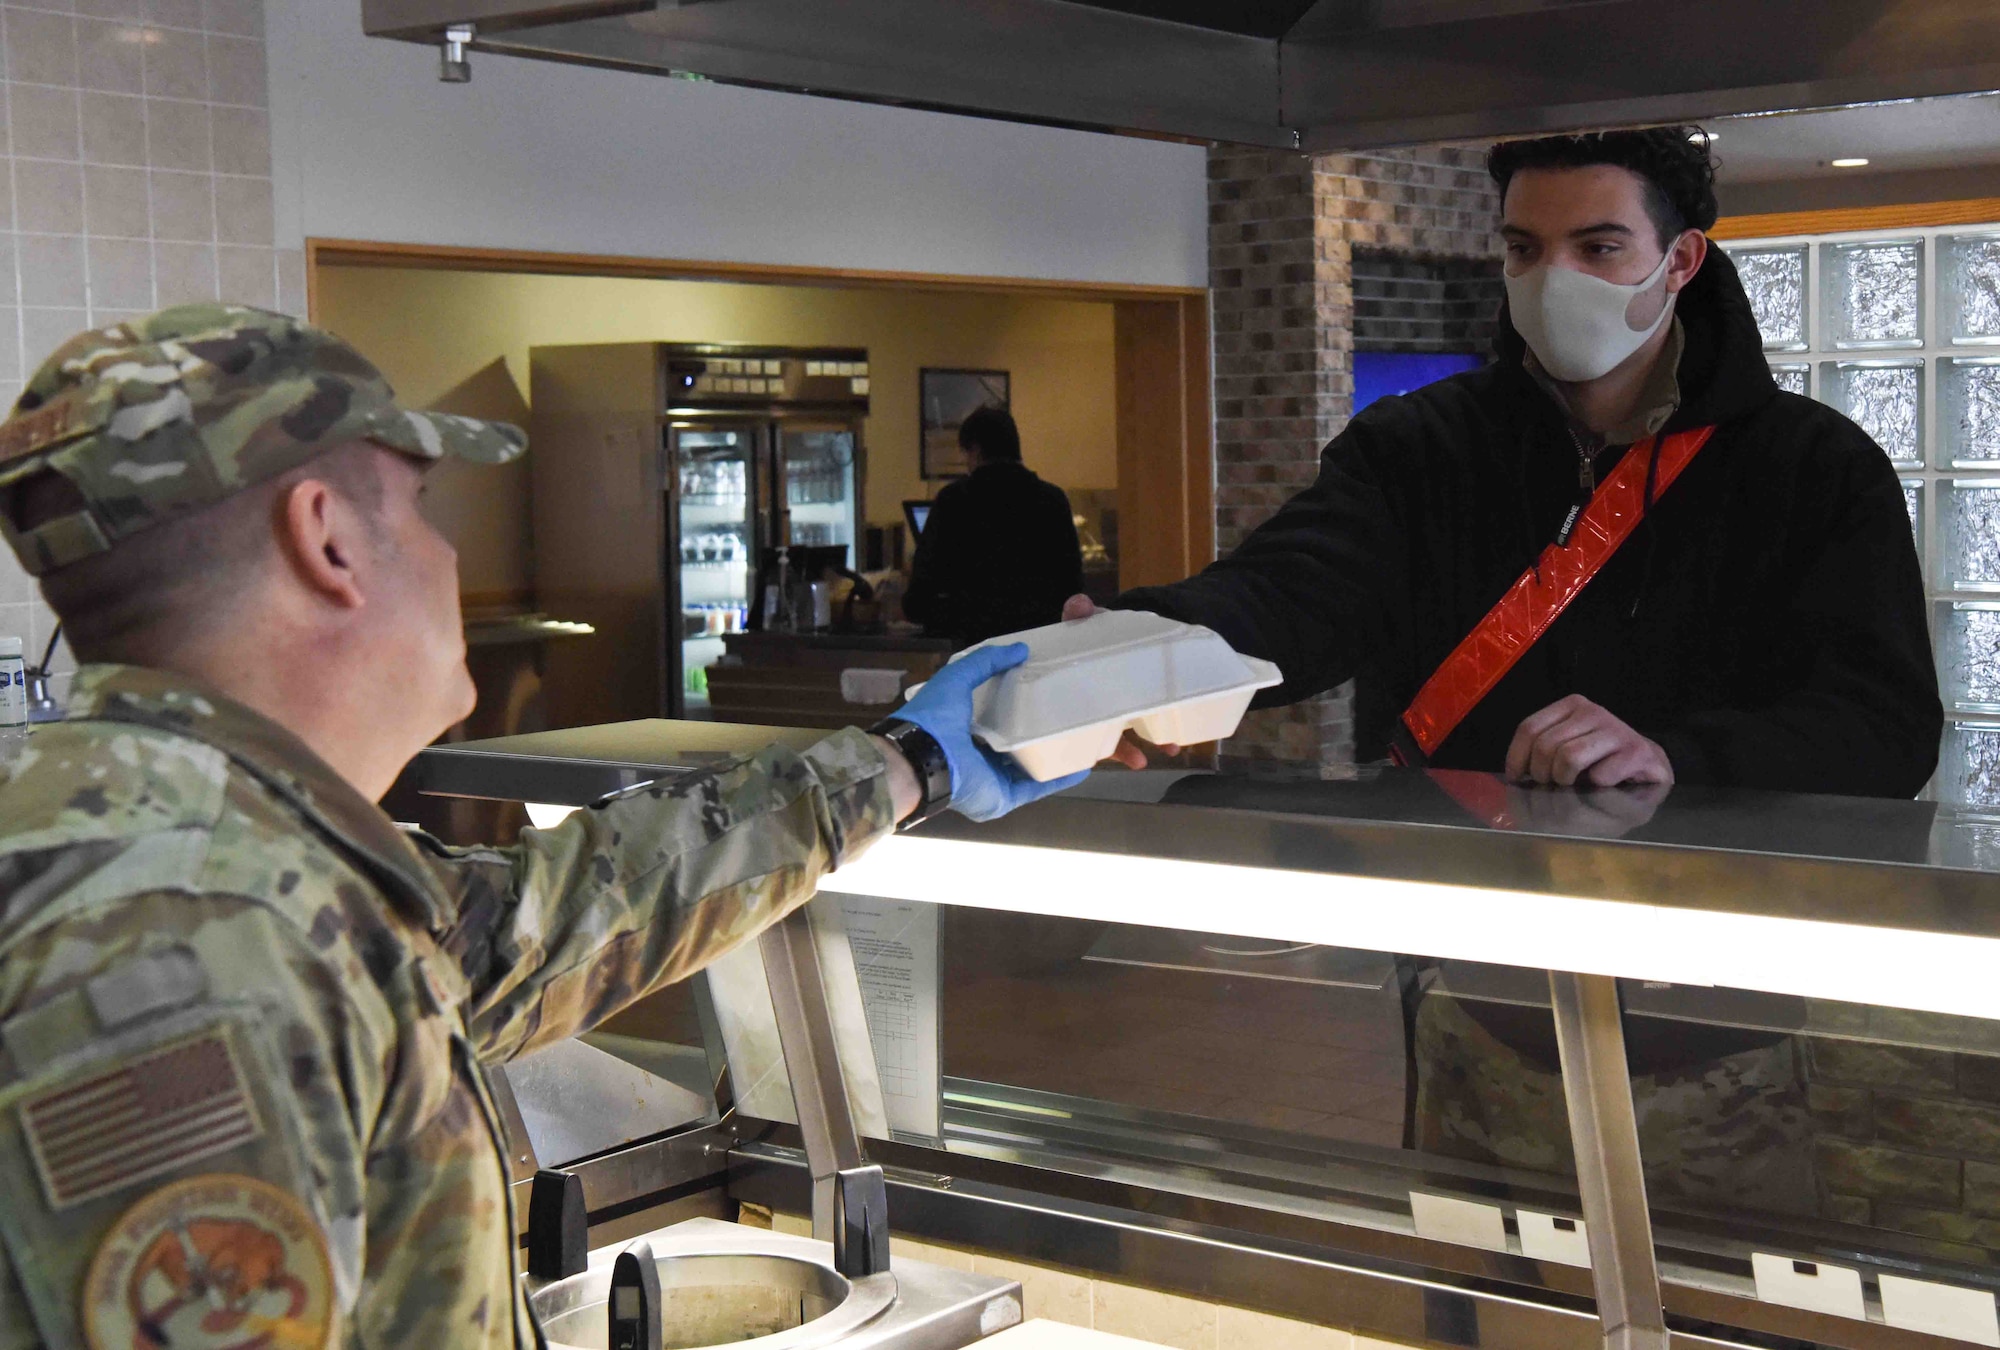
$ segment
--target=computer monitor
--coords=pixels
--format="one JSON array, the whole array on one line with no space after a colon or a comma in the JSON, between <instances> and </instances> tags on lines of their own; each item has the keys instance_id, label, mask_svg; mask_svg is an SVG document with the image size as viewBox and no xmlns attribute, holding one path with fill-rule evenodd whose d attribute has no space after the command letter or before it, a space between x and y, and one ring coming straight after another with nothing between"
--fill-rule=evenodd
<instances>
[{"instance_id":1,"label":"computer monitor","mask_svg":"<svg viewBox=\"0 0 2000 1350\"><path fill-rule=\"evenodd\" d=\"M930 500L905 500L902 505L913 539L921 536L933 504Z\"/></svg>"}]
</instances>

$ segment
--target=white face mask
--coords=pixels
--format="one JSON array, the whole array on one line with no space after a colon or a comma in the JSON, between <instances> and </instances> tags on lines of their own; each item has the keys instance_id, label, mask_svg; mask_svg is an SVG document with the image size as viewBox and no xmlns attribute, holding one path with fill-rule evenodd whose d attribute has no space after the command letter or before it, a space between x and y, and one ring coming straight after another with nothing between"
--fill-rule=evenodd
<instances>
[{"instance_id":1,"label":"white face mask","mask_svg":"<svg viewBox=\"0 0 2000 1350\"><path fill-rule=\"evenodd\" d=\"M1644 282L1622 286L1582 272L1545 263L1504 279L1512 322L1545 371L1554 379L1565 382L1591 381L1608 373L1644 345L1670 319L1674 297L1668 296L1654 319L1644 328L1634 328L1633 314L1647 311L1646 295L1661 284L1672 256L1672 248Z\"/></svg>"}]
</instances>

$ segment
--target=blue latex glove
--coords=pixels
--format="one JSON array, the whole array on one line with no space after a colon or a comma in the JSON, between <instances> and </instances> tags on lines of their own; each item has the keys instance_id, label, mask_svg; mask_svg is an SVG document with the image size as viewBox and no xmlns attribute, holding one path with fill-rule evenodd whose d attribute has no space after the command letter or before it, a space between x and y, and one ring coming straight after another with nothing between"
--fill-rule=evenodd
<instances>
[{"instance_id":1,"label":"blue latex glove","mask_svg":"<svg viewBox=\"0 0 2000 1350\"><path fill-rule=\"evenodd\" d=\"M972 691L989 679L1026 661L1030 650L1024 643L979 648L947 665L928 680L912 699L890 716L920 726L940 744L950 769L953 809L975 821L993 820L1024 804L1076 785L1088 777L1089 770L1046 782L1034 781L1006 755L988 750L972 736Z\"/></svg>"}]
</instances>

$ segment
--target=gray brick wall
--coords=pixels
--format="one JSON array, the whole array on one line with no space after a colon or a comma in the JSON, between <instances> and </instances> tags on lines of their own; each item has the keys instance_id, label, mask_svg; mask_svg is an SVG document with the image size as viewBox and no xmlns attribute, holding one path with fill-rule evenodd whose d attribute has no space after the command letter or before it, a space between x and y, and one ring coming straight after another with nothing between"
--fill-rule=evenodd
<instances>
[{"instance_id":1,"label":"gray brick wall","mask_svg":"<svg viewBox=\"0 0 2000 1350\"><path fill-rule=\"evenodd\" d=\"M1499 253L1494 229L1499 202L1483 170L1483 148L1435 147L1419 150L1316 157L1229 148L1212 150L1209 161L1209 237L1214 336L1218 550L1225 554L1316 475L1318 453L1350 417L1357 310L1380 298L1366 289L1383 271L1367 260L1408 259L1465 282ZM1336 773L1354 758L1350 691L1344 688L1296 706L1252 714L1223 752L1233 759L1298 762ZM1446 293L1445 303L1467 304L1472 296Z\"/></svg>"},{"instance_id":2,"label":"gray brick wall","mask_svg":"<svg viewBox=\"0 0 2000 1350\"><path fill-rule=\"evenodd\" d=\"M1423 257L1387 249L1355 247L1352 258L1353 344L1356 351L1419 352L1486 351L1493 340L1503 289L1500 258Z\"/></svg>"}]
</instances>

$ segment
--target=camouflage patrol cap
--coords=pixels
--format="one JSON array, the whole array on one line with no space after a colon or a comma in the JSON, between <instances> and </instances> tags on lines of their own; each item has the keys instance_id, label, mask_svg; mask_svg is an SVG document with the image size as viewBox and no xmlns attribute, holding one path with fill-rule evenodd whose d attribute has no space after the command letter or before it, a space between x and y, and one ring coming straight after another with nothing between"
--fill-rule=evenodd
<instances>
[{"instance_id":1,"label":"camouflage patrol cap","mask_svg":"<svg viewBox=\"0 0 2000 1350\"><path fill-rule=\"evenodd\" d=\"M399 407L384 376L352 347L330 333L284 315L244 306L205 303L180 306L74 337L43 362L0 429L0 529L28 572L39 576L108 549L124 538L282 474L344 444L366 439L427 462L449 455L482 464L503 464L524 452L526 437L515 426ZM34 522L16 522L9 507L15 485L48 471L61 476L82 500L73 512Z\"/></svg>"}]
</instances>

